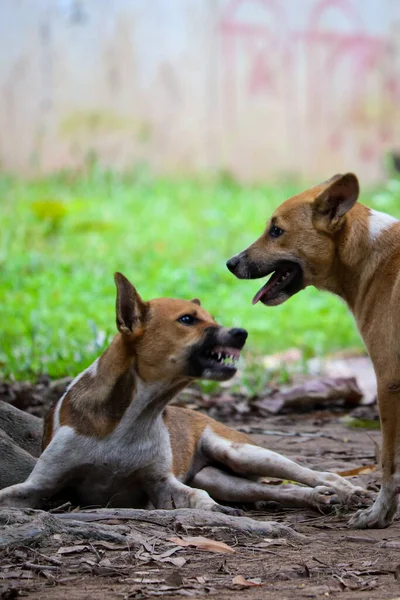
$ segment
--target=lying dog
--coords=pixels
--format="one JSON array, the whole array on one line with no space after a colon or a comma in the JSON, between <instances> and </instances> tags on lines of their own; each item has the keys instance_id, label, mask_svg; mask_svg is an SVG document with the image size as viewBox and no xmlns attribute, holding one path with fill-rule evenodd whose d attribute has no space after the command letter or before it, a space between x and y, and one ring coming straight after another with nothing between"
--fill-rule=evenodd
<instances>
[{"instance_id":1,"label":"lying dog","mask_svg":"<svg viewBox=\"0 0 400 600\"><path fill-rule=\"evenodd\" d=\"M382 457L383 480L381 489L373 506L354 515L350 523L357 528L387 527L393 520L398 505L400 448L400 321L396 321L400 300L400 223L390 216L370 209L358 203L359 185L356 176L350 173L345 175L337 175L327 181L285 201L274 213L261 237L248 248L228 261L227 266L239 278L261 278L273 273L269 280L254 297L253 304L259 301L268 306L279 305L309 285L332 292L344 299L353 313L375 368L378 382L378 398L383 440Z\"/></svg>"},{"instance_id":2,"label":"lying dog","mask_svg":"<svg viewBox=\"0 0 400 600\"><path fill-rule=\"evenodd\" d=\"M200 413L179 407L166 407L170 400L194 379L229 380L236 372L236 362L248 336L245 329L223 329L201 306L198 300L157 299L145 303L130 282L118 272L115 276L117 288L116 317L119 332L105 352L87 369L77 377L47 416L42 453L28 480L0 491L0 506L37 507L67 487L82 505L112 505L118 507L199 508L237 514L235 509L219 505L216 501L239 502L276 501L289 506L305 506L320 509L341 501L349 503L363 499L363 491L334 473L311 471L280 455L257 446L243 434L229 428ZM292 485L266 485L258 481L262 475L304 483L307 487Z\"/></svg>"}]
</instances>

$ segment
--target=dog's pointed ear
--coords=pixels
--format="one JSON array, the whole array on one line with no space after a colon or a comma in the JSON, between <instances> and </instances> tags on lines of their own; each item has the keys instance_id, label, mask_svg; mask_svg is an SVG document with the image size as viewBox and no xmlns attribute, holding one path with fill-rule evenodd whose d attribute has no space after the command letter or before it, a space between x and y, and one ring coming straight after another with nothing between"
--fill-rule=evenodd
<instances>
[{"instance_id":1,"label":"dog's pointed ear","mask_svg":"<svg viewBox=\"0 0 400 600\"><path fill-rule=\"evenodd\" d=\"M190 300L190 302L196 304L196 305L201 306L201 302L198 298L194 298Z\"/></svg>"},{"instance_id":2,"label":"dog's pointed ear","mask_svg":"<svg viewBox=\"0 0 400 600\"><path fill-rule=\"evenodd\" d=\"M146 310L146 306L137 291L131 283L123 274L116 272L114 275L114 279L117 287L116 308L116 322L119 332L123 334L130 334L140 325L145 315Z\"/></svg>"},{"instance_id":3,"label":"dog's pointed ear","mask_svg":"<svg viewBox=\"0 0 400 600\"><path fill-rule=\"evenodd\" d=\"M353 207L357 200L359 195L359 183L357 177L352 173L348 173L343 175L336 175L326 182L324 188L315 199L313 203L313 221L316 226L326 231L337 231L343 224L345 214Z\"/></svg>"}]
</instances>

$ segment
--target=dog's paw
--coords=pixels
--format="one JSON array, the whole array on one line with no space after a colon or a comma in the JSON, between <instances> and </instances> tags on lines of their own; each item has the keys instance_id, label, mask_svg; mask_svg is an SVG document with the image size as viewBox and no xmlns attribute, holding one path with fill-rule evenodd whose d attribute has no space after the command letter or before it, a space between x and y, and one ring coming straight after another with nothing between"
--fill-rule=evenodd
<instances>
[{"instance_id":1,"label":"dog's paw","mask_svg":"<svg viewBox=\"0 0 400 600\"><path fill-rule=\"evenodd\" d=\"M0 508L4 507L27 508L35 508L38 503L37 500L37 493L23 484L15 484L15 485L5 488L0 491Z\"/></svg>"},{"instance_id":2,"label":"dog's paw","mask_svg":"<svg viewBox=\"0 0 400 600\"><path fill-rule=\"evenodd\" d=\"M324 479L324 484L329 487L333 488L339 497L342 504L352 508L367 506L369 505L374 497L374 493L354 484L337 474L333 473L326 473Z\"/></svg>"},{"instance_id":3,"label":"dog's paw","mask_svg":"<svg viewBox=\"0 0 400 600\"><path fill-rule=\"evenodd\" d=\"M318 486L313 489L312 496L312 506L318 510L326 510L332 508L332 507L341 503L340 499L335 489L325 486Z\"/></svg>"},{"instance_id":4,"label":"dog's paw","mask_svg":"<svg viewBox=\"0 0 400 600\"><path fill-rule=\"evenodd\" d=\"M387 528L392 522L396 513L399 501L397 490L397 488L394 481L383 483L373 506L365 510L358 511L352 518L349 523L350 527L359 528Z\"/></svg>"},{"instance_id":5,"label":"dog's paw","mask_svg":"<svg viewBox=\"0 0 400 600\"><path fill-rule=\"evenodd\" d=\"M345 500L345 504L351 508L359 508L369 506L372 502L376 495L374 492L365 489L358 486L354 486L353 489L348 492Z\"/></svg>"},{"instance_id":6,"label":"dog's paw","mask_svg":"<svg viewBox=\"0 0 400 600\"><path fill-rule=\"evenodd\" d=\"M363 509L356 512L349 521L349 527L359 529L377 528L382 529L390 526L393 521L395 515L395 511L382 511L376 510L375 505L367 509Z\"/></svg>"},{"instance_id":7,"label":"dog's paw","mask_svg":"<svg viewBox=\"0 0 400 600\"><path fill-rule=\"evenodd\" d=\"M29 498L21 497L17 495L10 494L0 497L0 508L10 507L17 508L32 508L33 505Z\"/></svg>"},{"instance_id":8,"label":"dog's paw","mask_svg":"<svg viewBox=\"0 0 400 600\"><path fill-rule=\"evenodd\" d=\"M232 516L244 516L245 514L243 510L237 508L225 506L217 504L212 506L211 510L214 512L218 512Z\"/></svg>"}]
</instances>

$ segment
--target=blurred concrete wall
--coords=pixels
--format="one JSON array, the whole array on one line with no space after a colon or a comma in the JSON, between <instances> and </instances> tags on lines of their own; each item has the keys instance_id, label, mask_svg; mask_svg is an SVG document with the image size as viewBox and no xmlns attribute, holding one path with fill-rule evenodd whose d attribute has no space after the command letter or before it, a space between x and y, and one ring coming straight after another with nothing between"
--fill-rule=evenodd
<instances>
[{"instance_id":1,"label":"blurred concrete wall","mask_svg":"<svg viewBox=\"0 0 400 600\"><path fill-rule=\"evenodd\" d=\"M145 161L161 172L200 172L226 168L246 180L258 180L277 175L299 174L311 178L325 178L340 170L356 170L364 180L377 180L383 173L383 152L400 146L400 0L0 0L0 160L3 168L24 173L37 173L81 164L90 150L96 153L102 163L122 169Z\"/></svg>"}]
</instances>

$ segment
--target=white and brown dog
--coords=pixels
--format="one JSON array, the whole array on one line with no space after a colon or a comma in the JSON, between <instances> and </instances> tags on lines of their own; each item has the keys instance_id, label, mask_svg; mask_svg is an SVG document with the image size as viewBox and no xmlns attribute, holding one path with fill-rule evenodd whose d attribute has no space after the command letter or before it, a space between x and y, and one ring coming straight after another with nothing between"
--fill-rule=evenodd
<instances>
[{"instance_id":1,"label":"white and brown dog","mask_svg":"<svg viewBox=\"0 0 400 600\"><path fill-rule=\"evenodd\" d=\"M227 266L239 278L256 279L272 274L269 280L254 297L253 303L261 302L268 306L279 305L309 285L332 292L345 300L353 314L374 365L378 383L378 399L383 439L382 458L383 481L381 489L373 506L354 515L349 524L357 528L387 527L393 521L398 502L400 466L400 320L398 316L400 301L400 222L390 216L373 210L357 202L359 194L359 184L355 174L335 175L329 180L285 201L275 212L269 221L263 234L248 248L228 261Z\"/></svg>"},{"instance_id":2,"label":"white and brown dog","mask_svg":"<svg viewBox=\"0 0 400 600\"><path fill-rule=\"evenodd\" d=\"M118 333L106 351L87 369L75 379L47 416L42 453L28 480L0 491L0 506L38 507L61 491L68 489L81 505L112 505L117 507L198 508L236 513L235 509L222 506L216 502L239 502L276 501L289 506L303 506L321 509L339 502L350 504L364 500L364 492L336 474L310 470L276 453L257 446L246 436L192 410L166 405L174 396L194 379L229 380L236 372L235 364L247 337L246 330L222 328L200 305L199 300L157 299L145 303L130 282L118 272L115 277L117 288L116 310ZM267 485L258 481L263 475L299 482L306 485Z\"/></svg>"}]
</instances>

